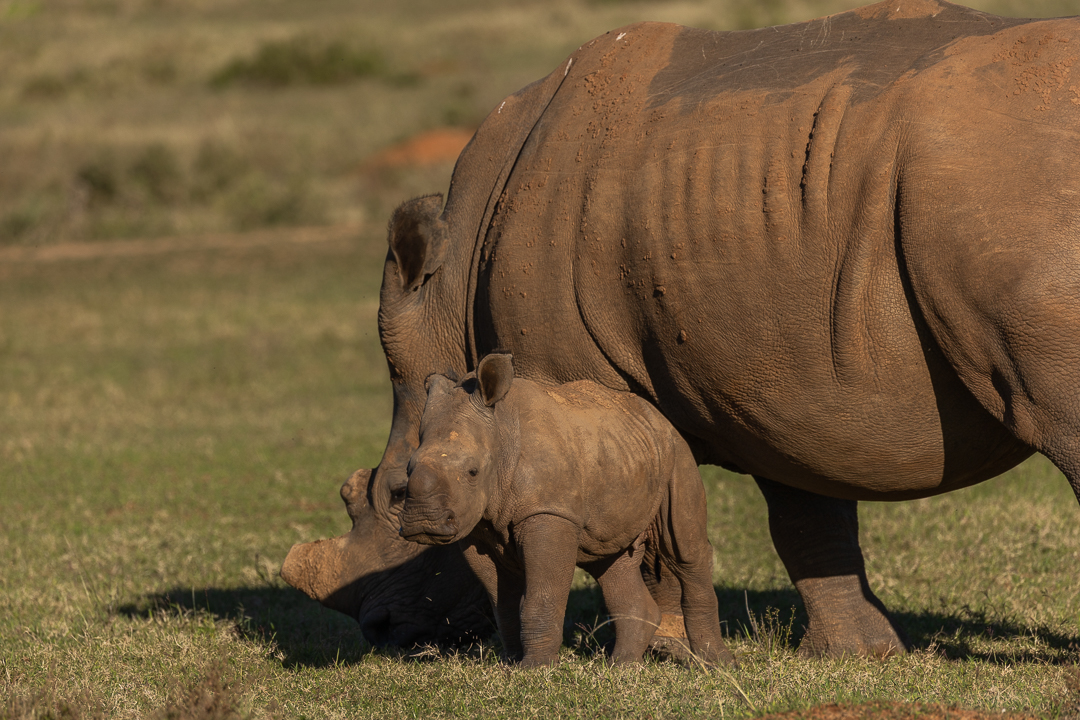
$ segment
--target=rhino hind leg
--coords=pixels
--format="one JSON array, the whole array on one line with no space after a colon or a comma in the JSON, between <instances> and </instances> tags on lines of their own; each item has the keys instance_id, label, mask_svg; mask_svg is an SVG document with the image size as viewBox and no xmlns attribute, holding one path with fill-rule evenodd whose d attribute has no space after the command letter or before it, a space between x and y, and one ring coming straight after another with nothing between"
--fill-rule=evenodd
<instances>
[{"instance_id":1,"label":"rhino hind leg","mask_svg":"<svg viewBox=\"0 0 1080 720\"><path fill-rule=\"evenodd\" d=\"M840 500L793 488L763 478L755 477L768 505L770 532L776 549L805 605L810 622L799 648L799 655L806 657L857 655L885 657L905 653L909 647L904 634L869 587L858 536L857 502Z\"/></svg>"},{"instance_id":2,"label":"rhino hind leg","mask_svg":"<svg viewBox=\"0 0 1080 720\"><path fill-rule=\"evenodd\" d=\"M617 664L640 661L662 619L660 609L647 588L640 571L641 555L631 550L620 554L614 559L596 562L583 566L597 581L601 589L607 609L615 623L616 641L611 657L612 662Z\"/></svg>"},{"instance_id":3,"label":"rhino hind leg","mask_svg":"<svg viewBox=\"0 0 1080 720\"><path fill-rule=\"evenodd\" d=\"M670 568L661 560L655 544L646 544L645 556L640 568L641 574L646 586L661 612L661 621L649 644L649 651L658 658L672 660L676 662L689 662L691 658L682 611L682 590L680 580Z\"/></svg>"}]
</instances>

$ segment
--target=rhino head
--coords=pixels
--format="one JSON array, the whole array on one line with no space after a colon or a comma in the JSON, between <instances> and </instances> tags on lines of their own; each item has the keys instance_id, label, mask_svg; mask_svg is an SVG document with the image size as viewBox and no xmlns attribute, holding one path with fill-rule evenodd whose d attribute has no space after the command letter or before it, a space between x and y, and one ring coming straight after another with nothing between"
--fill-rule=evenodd
<instances>
[{"instance_id":1,"label":"rhino head","mask_svg":"<svg viewBox=\"0 0 1080 720\"><path fill-rule=\"evenodd\" d=\"M455 274L447 224L440 214L442 196L433 195L406 202L394 213L389 226L389 246L380 298L379 329L394 394L394 414L390 437L380 465L374 470L359 470L340 488L352 524L352 529L340 537L293 546L280 570L284 580L327 606L357 619L366 639L373 644L407 646L417 643L451 641L490 634L488 597L455 543L430 548L404 539L399 535L399 516L408 485L407 462L419 443L420 420L426 399L425 381L432 373L465 370L463 307L465 280Z\"/></svg>"},{"instance_id":2,"label":"rhino head","mask_svg":"<svg viewBox=\"0 0 1080 720\"><path fill-rule=\"evenodd\" d=\"M397 519L389 514L390 498L382 496L375 472L365 469L356 471L340 489L353 525L351 531L335 538L294 545L281 567L281 578L318 601L359 621L365 639L377 646L392 645L406 647L420 643L457 643L490 633L493 626L488 619L488 603L483 590L456 545L426 548L399 539Z\"/></svg>"},{"instance_id":3,"label":"rhino head","mask_svg":"<svg viewBox=\"0 0 1080 720\"><path fill-rule=\"evenodd\" d=\"M419 445L409 462L407 492L401 515L401 536L408 540L426 545L440 545L459 541L469 534L484 515L498 479L500 434L493 406L505 396L513 379L512 357L506 354L492 354L480 361L476 374L471 374L458 384L443 375L435 375L428 379L428 397L421 423Z\"/></svg>"}]
</instances>

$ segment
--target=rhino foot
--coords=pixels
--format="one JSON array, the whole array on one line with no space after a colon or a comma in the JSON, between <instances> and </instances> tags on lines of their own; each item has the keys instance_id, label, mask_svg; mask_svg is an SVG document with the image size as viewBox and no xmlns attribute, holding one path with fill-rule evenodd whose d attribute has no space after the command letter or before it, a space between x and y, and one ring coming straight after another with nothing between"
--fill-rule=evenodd
<instances>
[{"instance_id":1,"label":"rhino foot","mask_svg":"<svg viewBox=\"0 0 1080 720\"><path fill-rule=\"evenodd\" d=\"M682 664L689 663L692 659L682 614L672 614L664 612L660 623L649 644L649 652L655 657L665 660L670 660Z\"/></svg>"},{"instance_id":2,"label":"rhino foot","mask_svg":"<svg viewBox=\"0 0 1080 720\"><path fill-rule=\"evenodd\" d=\"M796 582L796 587L803 599L810 619L810 624L798 650L801 657L841 657L845 655L873 656L883 658L907 653L908 643L902 632L893 622L882 604L869 588L864 574L816 578L806 578Z\"/></svg>"}]
</instances>

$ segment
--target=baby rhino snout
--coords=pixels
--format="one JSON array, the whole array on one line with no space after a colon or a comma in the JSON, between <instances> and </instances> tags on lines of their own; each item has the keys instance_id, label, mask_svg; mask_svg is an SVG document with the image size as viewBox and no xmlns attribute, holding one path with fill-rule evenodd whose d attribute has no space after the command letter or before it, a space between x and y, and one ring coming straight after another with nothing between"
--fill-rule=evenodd
<instances>
[{"instance_id":1,"label":"baby rhino snout","mask_svg":"<svg viewBox=\"0 0 1080 720\"><path fill-rule=\"evenodd\" d=\"M405 502L402 509L400 534L405 539L423 544L445 544L451 542L459 532L454 510L450 505L450 496L436 472L426 466L420 465L410 474Z\"/></svg>"},{"instance_id":2,"label":"baby rhino snout","mask_svg":"<svg viewBox=\"0 0 1080 720\"><path fill-rule=\"evenodd\" d=\"M418 464L409 475L407 487L407 500L423 500L437 494L446 494L444 489L443 493L439 492L441 483L438 473L432 468L425 464Z\"/></svg>"}]
</instances>

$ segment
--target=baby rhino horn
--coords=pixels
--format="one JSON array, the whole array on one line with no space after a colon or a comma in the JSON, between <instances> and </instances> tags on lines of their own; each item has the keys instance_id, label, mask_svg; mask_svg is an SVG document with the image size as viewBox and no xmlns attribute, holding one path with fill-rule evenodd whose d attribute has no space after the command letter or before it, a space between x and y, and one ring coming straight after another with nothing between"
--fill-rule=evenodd
<instances>
[{"instance_id":1,"label":"baby rhino horn","mask_svg":"<svg viewBox=\"0 0 1080 720\"><path fill-rule=\"evenodd\" d=\"M489 354L481 361L476 373L481 396L486 406L490 407L501 400L507 393L514 378L512 355L508 354Z\"/></svg>"}]
</instances>

